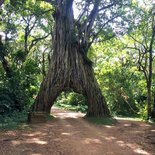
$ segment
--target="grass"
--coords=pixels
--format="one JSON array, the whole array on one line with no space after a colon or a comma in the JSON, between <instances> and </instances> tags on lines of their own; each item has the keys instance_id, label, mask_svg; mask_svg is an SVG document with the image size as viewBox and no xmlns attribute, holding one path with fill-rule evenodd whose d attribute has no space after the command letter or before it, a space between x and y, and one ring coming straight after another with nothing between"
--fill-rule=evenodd
<instances>
[{"instance_id":1,"label":"grass","mask_svg":"<svg viewBox=\"0 0 155 155\"><path fill-rule=\"evenodd\" d=\"M27 121L27 119L28 113L26 112L18 113L20 112L14 112L13 114L9 115L0 116L0 130L4 130L15 129L24 129L29 127L33 124L29 124ZM46 120L51 120L55 117L52 115L46 115Z\"/></svg>"},{"instance_id":2,"label":"grass","mask_svg":"<svg viewBox=\"0 0 155 155\"><path fill-rule=\"evenodd\" d=\"M81 105L76 106L67 104L60 103L62 104L56 104L57 107L64 108L64 109L78 112L79 111L85 113L87 108L87 106Z\"/></svg>"},{"instance_id":3,"label":"grass","mask_svg":"<svg viewBox=\"0 0 155 155\"><path fill-rule=\"evenodd\" d=\"M54 116L50 114L48 115L46 115L46 120L53 120Z\"/></svg>"},{"instance_id":4,"label":"grass","mask_svg":"<svg viewBox=\"0 0 155 155\"><path fill-rule=\"evenodd\" d=\"M104 125L113 125L118 121L116 119L112 118L104 118L90 117L85 117L86 120L92 123Z\"/></svg>"},{"instance_id":5,"label":"grass","mask_svg":"<svg viewBox=\"0 0 155 155\"><path fill-rule=\"evenodd\" d=\"M17 112L15 112L9 115L6 115L0 116L0 130L13 129L19 128L21 125L21 127L25 126L26 128L27 124L26 125L27 121L27 112L19 112L21 113Z\"/></svg>"},{"instance_id":6,"label":"grass","mask_svg":"<svg viewBox=\"0 0 155 155\"><path fill-rule=\"evenodd\" d=\"M126 120L137 121L142 121L143 119L139 117L132 117L120 116L116 116L113 118L118 119Z\"/></svg>"}]
</instances>

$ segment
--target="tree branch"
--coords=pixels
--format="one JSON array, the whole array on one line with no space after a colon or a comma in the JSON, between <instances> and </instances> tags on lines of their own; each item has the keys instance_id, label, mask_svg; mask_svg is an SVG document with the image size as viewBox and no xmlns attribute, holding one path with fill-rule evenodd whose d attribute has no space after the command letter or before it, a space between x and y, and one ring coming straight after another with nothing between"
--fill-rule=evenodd
<instances>
[{"instance_id":1,"label":"tree branch","mask_svg":"<svg viewBox=\"0 0 155 155\"><path fill-rule=\"evenodd\" d=\"M98 12L98 8L99 6L100 0L95 0L95 3L93 8L89 15L82 25L79 31L81 33L85 31L86 29L90 29L92 24L93 24L96 16Z\"/></svg>"},{"instance_id":2,"label":"tree branch","mask_svg":"<svg viewBox=\"0 0 155 155\"><path fill-rule=\"evenodd\" d=\"M48 34L45 36L33 39L29 48L29 52L33 47L34 46L40 41L47 38L50 34L51 33Z\"/></svg>"},{"instance_id":3,"label":"tree branch","mask_svg":"<svg viewBox=\"0 0 155 155\"><path fill-rule=\"evenodd\" d=\"M80 22L81 19L87 10L86 8L89 6L90 2L90 0L86 6L85 4L85 6L82 13L78 16L77 21L75 24Z\"/></svg>"},{"instance_id":4,"label":"tree branch","mask_svg":"<svg viewBox=\"0 0 155 155\"><path fill-rule=\"evenodd\" d=\"M138 61L137 62L139 66L139 71L142 71L144 75L147 82L148 82L148 73L146 68L146 64L147 60L145 60L145 66L143 66L142 62L144 58L145 54L146 56L146 52L144 53L145 52L141 52L141 50L135 45L137 44L134 44L134 47L128 47L128 46L124 48L134 49L132 50L137 50L138 52Z\"/></svg>"},{"instance_id":5,"label":"tree branch","mask_svg":"<svg viewBox=\"0 0 155 155\"><path fill-rule=\"evenodd\" d=\"M93 36L92 34L92 38L91 42L89 42L88 46L88 50L92 44L97 37L103 29L105 25L106 25L110 22L112 21L120 15L118 15L110 19L105 23L104 23L97 33L96 32ZM109 37L111 38L107 38L110 39L114 37L114 36ZM101 41L106 41L107 39L103 40Z\"/></svg>"},{"instance_id":6,"label":"tree branch","mask_svg":"<svg viewBox=\"0 0 155 155\"><path fill-rule=\"evenodd\" d=\"M141 45L142 45L145 50L146 52L147 50L147 49L144 44L139 41L132 36L132 35L128 33L128 34L133 40Z\"/></svg>"},{"instance_id":7,"label":"tree branch","mask_svg":"<svg viewBox=\"0 0 155 155\"><path fill-rule=\"evenodd\" d=\"M99 12L106 9L111 7L115 5L117 3L115 2L106 6L104 6L98 10Z\"/></svg>"}]
</instances>

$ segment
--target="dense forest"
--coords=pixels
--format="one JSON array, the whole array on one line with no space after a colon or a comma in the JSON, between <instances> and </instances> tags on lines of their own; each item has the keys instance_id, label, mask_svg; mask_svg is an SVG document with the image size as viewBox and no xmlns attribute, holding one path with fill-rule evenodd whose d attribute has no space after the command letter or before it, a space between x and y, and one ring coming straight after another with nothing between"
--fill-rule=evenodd
<instances>
[{"instance_id":1,"label":"dense forest","mask_svg":"<svg viewBox=\"0 0 155 155\"><path fill-rule=\"evenodd\" d=\"M37 108L48 111L53 104L62 107L78 111L87 112L87 115L102 116L102 112L107 116L123 116L138 117L143 119L147 119L155 118L155 27L155 4L153 0L78 0L71 1L29 0L0 0L0 9L0 120L5 122L15 117L20 116L25 117L33 109L37 110ZM50 79L56 80L57 77L56 83L50 83ZM51 105L47 105L47 103L43 106L42 102L47 102ZM95 110L91 109L94 102ZM60 52L64 50L69 52Z\"/></svg>"}]
</instances>

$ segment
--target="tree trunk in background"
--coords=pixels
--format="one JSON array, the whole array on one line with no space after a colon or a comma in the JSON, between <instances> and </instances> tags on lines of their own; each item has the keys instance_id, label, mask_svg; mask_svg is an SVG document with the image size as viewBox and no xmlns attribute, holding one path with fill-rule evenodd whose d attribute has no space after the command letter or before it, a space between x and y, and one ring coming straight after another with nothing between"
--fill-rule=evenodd
<instances>
[{"instance_id":1,"label":"tree trunk in background","mask_svg":"<svg viewBox=\"0 0 155 155\"><path fill-rule=\"evenodd\" d=\"M51 108L55 100L62 91L68 90L72 90L76 92L84 95L87 99L88 107L87 116L106 117L111 116L105 100L102 94L98 84L95 78L93 70L91 65L87 61L86 56L81 52L81 48L77 41L74 39L76 36L74 28L74 22L72 6L72 2L67 0L60 4L62 5L57 6L54 16L55 22L55 28L53 42L54 48L50 66L46 77L42 83L37 97L34 105L33 106L33 112L41 112L50 113Z\"/></svg>"},{"instance_id":2,"label":"tree trunk in background","mask_svg":"<svg viewBox=\"0 0 155 155\"><path fill-rule=\"evenodd\" d=\"M147 120L148 119L151 117L152 107L153 106L152 101L152 74L153 58L153 47L155 35L155 22L154 15L153 13L152 20L152 35L150 43L149 52L148 50L149 54L149 65L148 74L149 72L148 77L148 81L147 85L148 91L148 103L147 112L148 116Z\"/></svg>"},{"instance_id":3,"label":"tree trunk in background","mask_svg":"<svg viewBox=\"0 0 155 155\"><path fill-rule=\"evenodd\" d=\"M151 114L151 118L155 119L155 92L153 96L154 97L153 102L153 106Z\"/></svg>"},{"instance_id":4,"label":"tree trunk in background","mask_svg":"<svg viewBox=\"0 0 155 155\"><path fill-rule=\"evenodd\" d=\"M147 119L148 121L151 116L152 108L151 107L152 103L151 94L152 96L151 91L151 85L149 84L147 88L148 92L147 93Z\"/></svg>"}]
</instances>

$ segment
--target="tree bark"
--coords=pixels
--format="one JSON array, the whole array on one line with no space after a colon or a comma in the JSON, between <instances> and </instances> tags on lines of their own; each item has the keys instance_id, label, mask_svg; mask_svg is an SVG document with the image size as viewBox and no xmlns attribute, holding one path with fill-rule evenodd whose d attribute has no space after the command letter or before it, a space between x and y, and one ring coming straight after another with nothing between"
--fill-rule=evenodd
<instances>
[{"instance_id":1,"label":"tree bark","mask_svg":"<svg viewBox=\"0 0 155 155\"><path fill-rule=\"evenodd\" d=\"M149 84L147 88L147 92L148 90L147 95L147 120L149 120L150 119L152 110L151 105L152 101L151 96L151 84Z\"/></svg>"},{"instance_id":2,"label":"tree bark","mask_svg":"<svg viewBox=\"0 0 155 155\"><path fill-rule=\"evenodd\" d=\"M2 37L0 34L0 60L2 63L3 68L6 74L6 76L9 80L12 76L12 71L6 58L5 57L6 53L6 49L5 46L2 41Z\"/></svg>"},{"instance_id":3,"label":"tree bark","mask_svg":"<svg viewBox=\"0 0 155 155\"><path fill-rule=\"evenodd\" d=\"M76 36L75 30L73 13L72 6L72 1L64 0L63 3L61 1L56 8L54 16L55 22L55 28L53 42L54 47L50 65L49 70L44 80L41 85L40 90L37 97L34 105L33 106L33 112L41 112L50 113L50 110L55 100L62 91L71 90L84 95L87 99L88 106L88 110L86 116L105 117L109 117L110 113L106 102L102 94L96 79L95 78L94 73L92 67L89 62L85 55L81 51L82 45L81 47L80 42Z\"/></svg>"},{"instance_id":4,"label":"tree bark","mask_svg":"<svg viewBox=\"0 0 155 155\"><path fill-rule=\"evenodd\" d=\"M152 87L152 72L153 58L153 47L155 35L155 26L154 21L155 23L154 15L153 13L152 20L152 34L150 43L149 52L148 50L149 54L149 66L148 73L149 71L148 80L148 103L147 112L148 118L147 118L148 120L151 116L152 108L152 91L151 93Z\"/></svg>"}]
</instances>

